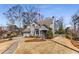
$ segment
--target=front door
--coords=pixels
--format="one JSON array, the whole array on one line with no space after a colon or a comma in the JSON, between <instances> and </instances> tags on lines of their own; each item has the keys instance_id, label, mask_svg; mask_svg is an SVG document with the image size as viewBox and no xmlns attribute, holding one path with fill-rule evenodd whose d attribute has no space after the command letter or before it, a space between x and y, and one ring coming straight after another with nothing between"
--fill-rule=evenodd
<instances>
[{"instance_id":1,"label":"front door","mask_svg":"<svg viewBox=\"0 0 79 59\"><path fill-rule=\"evenodd\" d=\"M43 30L39 33L41 33L41 37L44 38L46 38L46 32L48 31L45 30Z\"/></svg>"},{"instance_id":2,"label":"front door","mask_svg":"<svg viewBox=\"0 0 79 59\"><path fill-rule=\"evenodd\" d=\"M35 35L38 36L39 36L39 29L35 29Z\"/></svg>"}]
</instances>

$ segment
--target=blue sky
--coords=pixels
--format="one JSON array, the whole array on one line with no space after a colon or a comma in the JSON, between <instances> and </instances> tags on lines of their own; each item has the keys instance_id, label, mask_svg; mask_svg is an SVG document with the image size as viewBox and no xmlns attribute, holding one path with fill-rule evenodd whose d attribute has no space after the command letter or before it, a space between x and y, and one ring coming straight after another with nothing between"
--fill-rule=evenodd
<instances>
[{"instance_id":1,"label":"blue sky","mask_svg":"<svg viewBox=\"0 0 79 59\"><path fill-rule=\"evenodd\" d=\"M32 6L35 6L39 8L40 8L40 12L43 16L44 14L44 17L49 17L54 16L58 18L60 17L64 17L64 21L67 27L68 26L70 25L71 17L71 16L75 14L79 8L79 5L77 4L31 4L33 5L29 4ZM0 4L0 25L6 25L7 21L6 17L2 14L7 11L7 10L13 6L15 6L15 4ZM25 7L25 6L29 6L27 4L23 5L23 4L21 5Z\"/></svg>"}]
</instances>

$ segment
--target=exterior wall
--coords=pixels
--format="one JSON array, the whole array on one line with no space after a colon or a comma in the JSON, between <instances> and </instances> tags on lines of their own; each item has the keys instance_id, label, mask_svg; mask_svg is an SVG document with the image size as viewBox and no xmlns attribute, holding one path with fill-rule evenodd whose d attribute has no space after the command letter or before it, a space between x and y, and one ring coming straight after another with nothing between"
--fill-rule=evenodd
<instances>
[{"instance_id":1,"label":"exterior wall","mask_svg":"<svg viewBox=\"0 0 79 59\"><path fill-rule=\"evenodd\" d=\"M23 33L24 38L25 36L29 37L30 35L30 33Z\"/></svg>"},{"instance_id":2,"label":"exterior wall","mask_svg":"<svg viewBox=\"0 0 79 59\"><path fill-rule=\"evenodd\" d=\"M22 35L25 36L35 36L33 35L37 36L42 37L44 34L43 35L42 30L46 30L47 31L49 29L44 26L40 26L36 23L32 23L28 28L30 28L30 32L28 33L26 32ZM38 33L35 32L38 30ZM51 26L52 28L54 27L52 26Z\"/></svg>"},{"instance_id":3,"label":"exterior wall","mask_svg":"<svg viewBox=\"0 0 79 59\"><path fill-rule=\"evenodd\" d=\"M31 29L30 35L33 36L35 31L34 32L34 28L31 24L30 31Z\"/></svg>"},{"instance_id":4,"label":"exterior wall","mask_svg":"<svg viewBox=\"0 0 79 59\"><path fill-rule=\"evenodd\" d=\"M32 23L30 27L31 33L30 32L31 36L36 35L36 33L35 28L38 27L39 27L39 25L35 23Z\"/></svg>"}]
</instances>

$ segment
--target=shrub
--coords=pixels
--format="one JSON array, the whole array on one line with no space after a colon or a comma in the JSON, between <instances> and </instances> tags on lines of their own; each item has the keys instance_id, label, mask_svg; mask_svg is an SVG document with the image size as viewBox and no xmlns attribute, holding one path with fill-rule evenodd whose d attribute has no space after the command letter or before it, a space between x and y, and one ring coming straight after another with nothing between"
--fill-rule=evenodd
<instances>
[{"instance_id":1,"label":"shrub","mask_svg":"<svg viewBox=\"0 0 79 59\"><path fill-rule=\"evenodd\" d=\"M73 39L75 40L79 40L79 36L77 35L73 35Z\"/></svg>"},{"instance_id":2,"label":"shrub","mask_svg":"<svg viewBox=\"0 0 79 59\"><path fill-rule=\"evenodd\" d=\"M46 33L47 36L45 36L49 39L53 38L53 34L51 30L48 30Z\"/></svg>"},{"instance_id":3,"label":"shrub","mask_svg":"<svg viewBox=\"0 0 79 59\"><path fill-rule=\"evenodd\" d=\"M9 40L12 40L12 38L9 38Z\"/></svg>"},{"instance_id":4,"label":"shrub","mask_svg":"<svg viewBox=\"0 0 79 59\"><path fill-rule=\"evenodd\" d=\"M65 37L69 39L73 38L72 37L71 35L66 34Z\"/></svg>"},{"instance_id":5,"label":"shrub","mask_svg":"<svg viewBox=\"0 0 79 59\"><path fill-rule=\"evenodd\" d=\"M32 38L38 38L38 36L32 35L34 36L29 36Z\"/></svg>"},{"instance_id":6,"label":"shrub","mask_svg":"<svg viewBox=\"0 0 79 59\"><path fill-rule=\"evenodd\" d=\"M7 34L7 38L9 38L9 40L12 40L12 36L9 34Z\"/></svg>"},{"instance_id":7,"label":"shrub","mask_svg":"<svg viewBox=\"0 0 79 59\"><path fill-rule=\"evenodd\" d=\"M7 35L13 37L17 36L17 33L16 32L12 32Z\"/></svg>"},{"instance_id":8,"label":"shrub","mask_svg":"<svg viewBox=\"0 0 79 59\"><path fill-rule=\"evenodd\" d=\"M66 38L72 39L75 40L79 40L79 35L74 34L70 35L71 34L66 34Z\"/></svg>"},{"instance_id":9,"label":"shrub","mask_svg":"<svg viewBox=\"0 0 79 59\"><path fill-rule=\"evenodd\" d=\"M13 37L17 36L17 33L15 32L11 32L7 34L7 38L9 38L9 40L12 40L12 36Z\"/></svg>"}]
</instances>

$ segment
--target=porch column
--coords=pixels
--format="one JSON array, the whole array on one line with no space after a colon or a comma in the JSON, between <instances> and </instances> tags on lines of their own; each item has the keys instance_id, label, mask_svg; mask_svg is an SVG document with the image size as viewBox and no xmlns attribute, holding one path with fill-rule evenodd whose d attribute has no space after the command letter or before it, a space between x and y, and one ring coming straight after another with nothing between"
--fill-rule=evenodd
<instances>
[{"instance_id":1,"label":"porch column","mask_svg":"<svg viewBox=\"0 0 79 59\"><path fill-rule=\"evenodd\" d=\"M40 29L39 31L39 37L40 35Z\"/></svg>"}]
</instances>

